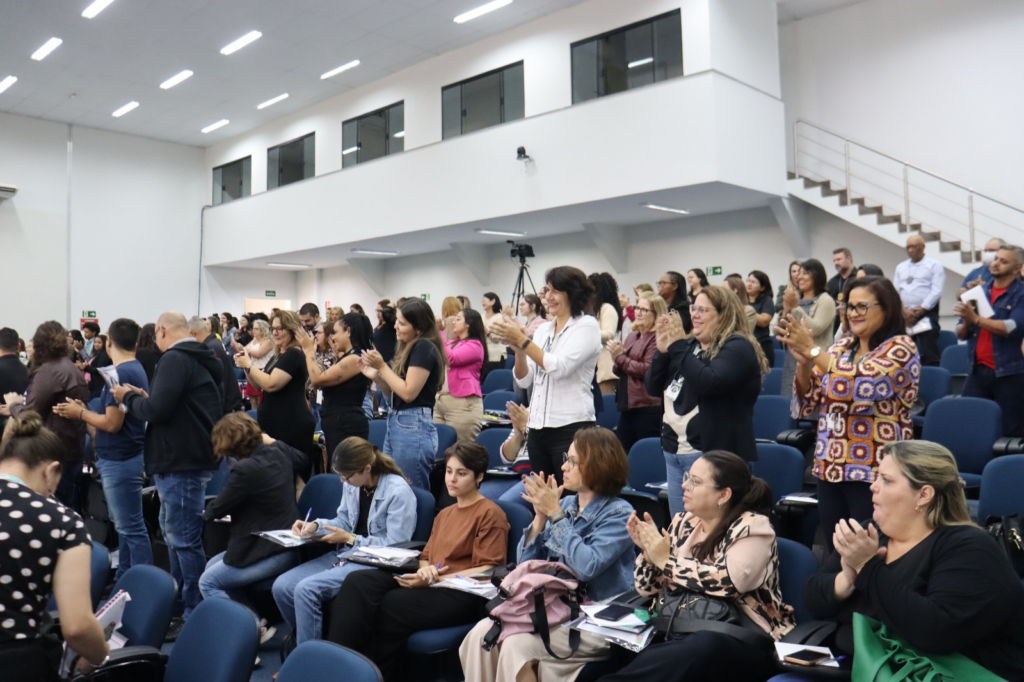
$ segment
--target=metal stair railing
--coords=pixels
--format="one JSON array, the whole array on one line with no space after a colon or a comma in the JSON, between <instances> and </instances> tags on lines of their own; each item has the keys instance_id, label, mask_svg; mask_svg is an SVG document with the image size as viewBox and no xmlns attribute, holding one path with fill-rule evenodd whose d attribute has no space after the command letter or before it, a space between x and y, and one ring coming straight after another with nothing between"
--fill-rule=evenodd
<instances>
[{"instance_id":1,"label":"metal stair railing","mask_svg":"<svg viewBox=\"0 0 1024 682\"><path fill-rule=\"evenodd\" d=\"M863 144L804 119L797 119L793 127L794 175L817 182L827 182L846 204L861 203L882 206L883 214L899 216L901 230L938 233L941 241L958 245L964 263L979 260L979 249L988 239L997 238L1018 245L1024 243L1024 210Z\"/></svg>"}]
</instances>

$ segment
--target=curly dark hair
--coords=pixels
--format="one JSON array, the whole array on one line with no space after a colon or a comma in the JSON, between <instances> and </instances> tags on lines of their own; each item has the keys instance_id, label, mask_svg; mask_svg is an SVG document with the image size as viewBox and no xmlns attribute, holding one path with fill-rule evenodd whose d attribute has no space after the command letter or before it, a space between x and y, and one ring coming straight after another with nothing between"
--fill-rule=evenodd
<instances>
[{"instance_id":1,"label":"curly dark hair","mask_svg":"<svg viewBox=\"0 0 1024 682\"><path fill-rule=\"evenodd\" d=\"M623 317L621 307L618 298L618 287L617 282L610 273L605 272L601 273L592 273L588 276L588 280L595 289L594 306L594 317L600 317L600 309L602 305L606 303L610 305L615 309L617 318L617 330L621 330Z\"/></svg>"},{"instance_id":2,"label":"curly dark hair","mask_svg":"<svg viewBox=\"0 0 1024 682\"><path fill-rule=\"evenodd\" d=\"M60 322L50 320L39 325L32 339L33 347L33 362L35 366L39 366L47 362L68 357L70 352L70 348L67 338L68 332Z\"/></svg>"},{"instance_id":3,"label":"curly dark hair","mask_svg":"<svg viewBox=\"0 0 1024 682\"><path fill-rule=\"evenodd\" d=\"M553 289L562 292L567 295L572 317L577 317L586 313L591 307L591 302L596 292L583 271L571 266L557 266L547 271L545 275L545 283Z\"/></svg>"}]
</instances>

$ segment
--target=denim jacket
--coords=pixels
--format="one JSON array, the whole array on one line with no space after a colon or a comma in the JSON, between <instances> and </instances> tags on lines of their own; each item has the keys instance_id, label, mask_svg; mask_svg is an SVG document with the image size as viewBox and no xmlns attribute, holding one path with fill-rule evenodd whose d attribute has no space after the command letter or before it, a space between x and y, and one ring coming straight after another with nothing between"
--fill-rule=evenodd
<instances>
[{"instance_id":1,"label":"denim jacket","mask_svg":"<svg viewBox=\"0 0 1024 682\"><path fill-rule=\"evenodd\" d=\"M386 546L411 540L417 520L417 507L416 498L410 486L403 477L393 474L382 474L372 501L367 522L368 536L356 536L355 547L364 546ZM362 493L359 487L345 483L336 519L317 519L319 529L329 525L353 533L359 518L359 497ZM347 551L349 547L341 547Z\"/></svg>"},{"instance_id":2,"label":"denim jacket","mask_svg":"<svg viewBox=\"0 0 1024 682\"><path fill-rule=\"evenodd\" d=\"M588 584L588 598L592 601L600 601L632 589L632 575L635 558L632 541L626 529L626 523L632 511L632 506L621 498L598 495L577 517L578 497L574 495L561 499L560 505L567 517L553 526L548 522L543 532L524 547L524 542L530 528L525 531L517 551L519 563L529 560L559 561L570 568L580 580Z\"/></svg>"},{"instance_id":3,"label":"denim jacket","mask_svg":"<svg viewBox=\"0 0 1024 682\"><path fill-rule=\"evenodd\" d=\"M992 320L1013 321L1017 327L1006 336L991 334L996 377L1001 377L1024 374L1024 356L1021 352L1021 345L1024 338L1024 282L1015 278L992 306L994 313ZM976 361L976 350L980 328L974 325L968 340L968 345L972 366ZM987 298L991 302L992 281L983 285Z\"/></svg>"}]
</instances>

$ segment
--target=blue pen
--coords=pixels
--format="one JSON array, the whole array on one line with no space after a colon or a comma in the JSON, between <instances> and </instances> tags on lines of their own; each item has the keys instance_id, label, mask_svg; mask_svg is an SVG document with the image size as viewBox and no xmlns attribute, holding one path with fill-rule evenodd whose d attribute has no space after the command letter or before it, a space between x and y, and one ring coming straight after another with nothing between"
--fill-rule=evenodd
<instances>
[{"instance_id":1,"label":"blue pen","mask_svg":"<svg viewBox=\"0 0 1024 682\"><path fill-rule=\"evenodd\" d=\"M310 507L307 512L307 514L303 522L303 524L302 529L300 533L304 533L307 524L312 511L312 508Z\"/></svg>"}]
</instances>

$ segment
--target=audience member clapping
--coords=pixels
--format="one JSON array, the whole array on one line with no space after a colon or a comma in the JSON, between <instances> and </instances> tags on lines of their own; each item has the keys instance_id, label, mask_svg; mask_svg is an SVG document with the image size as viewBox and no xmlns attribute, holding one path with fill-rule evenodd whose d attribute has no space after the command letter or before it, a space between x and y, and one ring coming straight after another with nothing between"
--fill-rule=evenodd
<instances>
[{"instance_id":1,"label":"audience member clapping","mask_svg":"<svg viewBox=\"0 0 1024 682\"><path fill-rule=\"evenodd\" d=\"M747 298L745 299L754 310L755 314L753 334L755 338L761 346L762 350L767 358L774 360L774 348L771 341L770 326L776 310L771 293L771 284L767 275L758 269L749 273L745 285Z\"/></svg>"},{"instance_id":2,"label":"audience member clapping","mask_svg":"<svg viewBox=\"0 0 1024 682\"><path fill-rule=\"evenodd\" d=\"M595 291L593 306L593 314L598 321L601 333L602 349L598 357L596 380L603 395L614 393L617 383L617 377L613 370L612 356L604 346L612 340L620 340L619 333L622 322L621 308L618 299L618 287L613 277L607 273L592 273L588 278Z\"/></svg>"},{"instance_id":3,"label":"audience member clapping","mask_svg":"<svg viewBox=\"0 0 1024 682\"><path fill-rule=\"evenodd\" d=\"M704 288L710 286L707 276L703 269L697 268L687 271L687 281L689 285L689 301L691 306L695 304L697 296L702 292Z\"/></svg>"},{"instance_id":4,"label":"audience member clapping","mask_svg":"<svg viewBox=\"0 0 1024 682\"><path fill-rule=\"evenodd\" d=\"M684 329L687 334L692 331L692 324L689 309L692 302L686 292L686 280L680 272L668 271L657 281L657 294L664 299L669 311L675 311L680 317ZM641 294L637 286L637 297Z\"/></svg>"},{"instance_id":5,"label":"audience member clapping","mask_svg":"<svg viewBox=\"0 0 1024 682\"><path fill-rule=\"evenodd\" d=\"M827 281L824 266L817 259L809 259L801 263L800 273L797 278L797 287L788 287L783 296L783 305L780 315L791 315L796 321L804 321L811 332L816 347L827 349L833 344L833 324L836 317L836 303L825 290ZM786 356L782 378L782 394L787 397L792 395L796 364L795 358L791 354Z\"/></svg>"},{"instance_id":6,"label":"audience member clapping","mask_svg":"<svg viewBox=\"0 0 1024 682\"><path fill-rule=\"evenodd\" d=\"M616 396L617 407L620 414L616 433L623 447L627 452L637 440L659 436L662 423L662 403L660 397L648 394L643 383L656 351L656 328L657 320L668 313L664 300L658 295L646 294L639 298L635 310L636 319L632 331L623 344L613 339L606 344L606 349L613 358L614 372L618 378Z\"/></svg>"},{"instance_id":7,"label":"audience member clapping","mask_svg":"<svg viewBox=\"0 0 1024 682\"><path fill-rule=\"evenodd\" d=\"M447 378L434 405L433 416L434 423L450 425L455 429L459 440L473 440L480 431L483 408L480 378L486 356L486 333L480 313L473 310L459 311L447 320L444 338L448 362Z\"/></svg>"}]
</instances>

